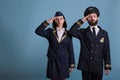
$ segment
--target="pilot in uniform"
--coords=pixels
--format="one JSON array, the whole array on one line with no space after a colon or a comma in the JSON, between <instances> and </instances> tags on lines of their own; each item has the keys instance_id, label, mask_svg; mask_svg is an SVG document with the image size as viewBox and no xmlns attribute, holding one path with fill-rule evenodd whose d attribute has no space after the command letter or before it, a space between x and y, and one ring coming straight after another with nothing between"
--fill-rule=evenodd
<instances>
[{"instance_id":1,"label":"pilot in uniform","mask_svg":"<svg viewBox=\"0 0 120 80\"><path fill-rule=\"evenodd\" d=\"M93 7L95 6L91 6L87 8L84 13L84 18L80 19L76 22L74 24L70 29L69 32L70 34L80 40L81 46L80 50L80 54L78 64L77 69L82 71L82 80L102 80L103 72L103 67L104 67L106 75L107 74L109 73L111 69L111 65L110 50L110 46L109 41L108 32L104 30L99 26L97 25L98 19L99 15L100 17L100 13L98 9L99 8ZM86 20L89 24L90 25L86 28L81 28L82 25Z\"/></svg>"}]
</instances>

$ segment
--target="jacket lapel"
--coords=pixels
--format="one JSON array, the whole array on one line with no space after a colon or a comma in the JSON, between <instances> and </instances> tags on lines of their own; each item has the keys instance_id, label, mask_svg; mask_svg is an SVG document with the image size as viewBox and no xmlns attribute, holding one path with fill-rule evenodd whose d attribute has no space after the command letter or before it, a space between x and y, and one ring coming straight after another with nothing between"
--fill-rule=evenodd
<instances>
[{"instance_id":1,"label":"jacket lapel","mask_svg":"<svg viewBox=\"0 0 120 80\"><path fill-rule=\"evenodd\" d=\"M97 35L98 36L94 36L90 29L90 28L89 26L86 30L86 35L89 41L93 43L96 43L97 41L101 41L99 40L102 35L102 29L98 26L99 27L99 31Z\"/></svg>"},{"instance_id":2,"label":"jacket lapel","mask_svg":"<svg viewBox=\"0 0 120 80\"><path fill-rule=\"evenodd\" d=\"M58 43L62 42L67 36L67 31L64 32L62 37L61 40L58 39L57 32L56 30L53 30L53 34L55 37Z\"/></svg>"},{"instance_id":3,"label":"jacket lapel","mask_svg":"<svg viewBox=\"0 0 120 80\"><path fill-rule=\"evenodd\" d=\"M86 30L86 36L90 42L94 42L95 38L95 37L91 31L89 26Z\"/></svg>"},{"instance_id":4,"label":"jacket lapel","mask_svg":"<svg viewBox=\"0 0 120 80\"><path fill-rule=\"evenodd\" d=\"M66 30L63 34L63 35L60 42L66 38L67 36L67 32Z\"/></svg>"},{"instance_id":5,"label":"jacket lapel","mask_svg":"<svg viewBox=\"0 0 120 80\"><path fill-rule=\"evenodd\" d=\"M53 30L53 34L56 40L59 42L59 40L57 35L57 31L55 30Z\"/></svg>"},{"instance_id":6,"label":"jacket lapel","mask_svg":"<svg viewBox=\"0 0 120 80\"><path fill-rule=\"evenodd\" d=\"M99 37L103 34L100 33L102 33L102 29L98 26L99 27L99 31L97 35L97 37Z\"/></svg>"},{"instance_id":7,"label":"jacket lapel","mask_svg":"<svg viewBox=\"0 0 120 80\"><path fill-rule=\"evenodd\" d=\"M99 30L100 29L97 36L96 37L96 41L100 41L100 37L101 38L103 34L102 35L102 30L99 26Z\"/></svg>"}]
</instances>

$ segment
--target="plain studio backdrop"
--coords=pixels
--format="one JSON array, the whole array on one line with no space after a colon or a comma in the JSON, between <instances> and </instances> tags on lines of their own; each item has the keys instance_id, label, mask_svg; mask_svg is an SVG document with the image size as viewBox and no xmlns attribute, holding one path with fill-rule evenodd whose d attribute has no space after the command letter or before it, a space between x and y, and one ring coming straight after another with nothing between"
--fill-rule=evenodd
<instances>
[{"instance_id":1,"label":"plain studio backdrop","mask_svg":"<svg viewBox=\"0 0 120 80\"><path fill-rule=\"evenodd\" d=\"M35 29L45 20L47 20L53 17L56 11L60 11L65 15L67 22L68 26L67 29L69 30L70 28L73 24L75 22L79 19L83 17L84 11L88 6L96 6L100 11L99 25L104 29L108 31L110 40L111 55L112 63L112 69L111 74L106 76L104 74L103 80L119 80L120 78L120 49L120 32L119 34L120 28L120 4L120 0L0 0L0 80L47 80L46 77L46 73L47 59L46 55L48 46L48 43L46 39L39 36L34 33ZM80 45L79 41L75 38L73 38L74 50L75 53L76 67L78 62ZM81 80L81 72L79 71L75 68L73 72L70 73L71 77L66 80ZM85 27L89 24L85 23L82 27ZM47 26L51 28L51 25Z\"/></svg>"}]
</instances>

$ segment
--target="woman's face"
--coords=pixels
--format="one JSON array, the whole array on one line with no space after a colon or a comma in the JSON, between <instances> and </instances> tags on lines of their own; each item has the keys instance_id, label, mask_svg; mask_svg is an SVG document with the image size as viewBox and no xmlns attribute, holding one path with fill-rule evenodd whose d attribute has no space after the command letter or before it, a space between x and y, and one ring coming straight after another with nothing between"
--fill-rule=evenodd
<instances>
[{"instance_id":1,"label":"woman's face","mask_svg":"<svg viewBox=\"0 0 120 80\"><path fill-rule=\"evenodd\" d=\"M58 25L62 25L63 26L64 21L65 21L63 16L57 16L55 20L55 23Z\"/></svg>"}]
</instances>

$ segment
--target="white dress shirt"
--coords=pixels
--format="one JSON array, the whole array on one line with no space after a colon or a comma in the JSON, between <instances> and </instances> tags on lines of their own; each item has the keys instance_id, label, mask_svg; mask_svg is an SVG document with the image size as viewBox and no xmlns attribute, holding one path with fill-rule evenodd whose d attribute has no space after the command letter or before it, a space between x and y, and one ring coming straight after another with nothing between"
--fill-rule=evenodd
<instances>
[{"instance_id":1,"label":"white dress shirt","mask_svg":"<svg viewBox=\"0 0 120 80\"><path fill-rule=\"evenodd\" d=\"M57 28L56 27L57 31L58 39L60 41L62 37L65 30L63 27L61 30Z\"/></svg>"},{"instance_id":2,"label":"white dress shirt","mask_svg":"<svg viewBox=\"0 0 120 80\"><path fill-rule=\"evenodd\" d=\"M96 37L97 35L99 31L99 30L98 26L90 26L90 29L93 33L93 29L91 28L95 28L95 31Z\"/></svg>"}]
</instances>

